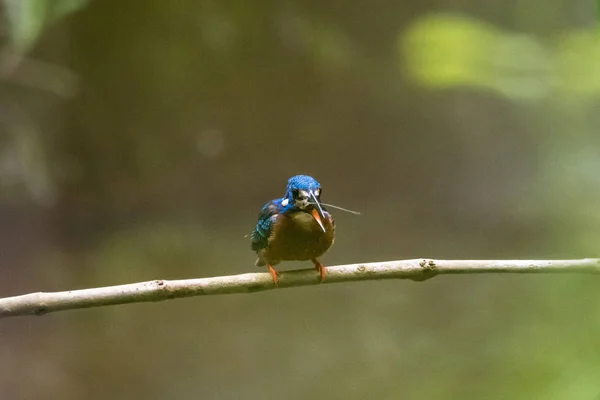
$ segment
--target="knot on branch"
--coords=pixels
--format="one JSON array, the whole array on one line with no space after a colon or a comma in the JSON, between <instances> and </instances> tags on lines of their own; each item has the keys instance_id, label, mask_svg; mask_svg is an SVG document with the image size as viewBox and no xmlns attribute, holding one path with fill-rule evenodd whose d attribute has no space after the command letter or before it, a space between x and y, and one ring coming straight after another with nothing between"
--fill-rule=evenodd
<instances>
[{"instance_id":1,"label":"knot on branch","mask_svg":"<svg viewBox=\"0 0 600 400\"><path fill-rule=\"evenodd\" d=\"M437 267L434 260L430 259L423 259L418 263L421 268L419 272L411 278L414 281L421 282L432 278L436 276L438 272Z\"/></svg>"},{"instance_id":2,"label":"knot on branch","mask_svg":"<svg viewBox=\"0 0 600 400\"><path fill-rule=\"evenodd\" d=\"M175 292L174 288L167 284L168 282L161 279L157 279L159 280L150 281L150 292L162 293L159 297L163 299L173 299L178 297Z\"/></svg>"},{"instance_id":3,"label":"knot on branch","mask_svg":"<svg viewBox=\"0 0 600 400\"><path fill-rule=\"evenodd\" d=\"M33 314L37 316L40 316L45 314L50 311L49 310L47 306L48 305L43 304L38 306L33 309Z\"/></svg>"}]
</instances>

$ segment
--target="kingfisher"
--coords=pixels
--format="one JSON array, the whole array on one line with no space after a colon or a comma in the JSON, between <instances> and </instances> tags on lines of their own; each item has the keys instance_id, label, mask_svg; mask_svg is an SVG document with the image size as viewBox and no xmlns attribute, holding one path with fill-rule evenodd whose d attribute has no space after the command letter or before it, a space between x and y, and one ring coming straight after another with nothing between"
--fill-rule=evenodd
<instances>
[{"instance_id":1,"label":"kingfisher","mask_svg":"<svg viewBox=\"0 0 600 400\"><path fill-rule=\"evenodd\" d=\"M251 236L251 246L257 255L256 266L267 266L272 277L275 287L279 284L278 273L273 267L283 261L297 260L302 261L311 260L319 274L321 282L325 280L326 272L325 267L317 260L334 244L335 228L334 219L321 202L321 185L312 177L305 175L296 175L289 179L284 197L270 201L261 209L256 227Z\"/></svg>"}]
</instances>

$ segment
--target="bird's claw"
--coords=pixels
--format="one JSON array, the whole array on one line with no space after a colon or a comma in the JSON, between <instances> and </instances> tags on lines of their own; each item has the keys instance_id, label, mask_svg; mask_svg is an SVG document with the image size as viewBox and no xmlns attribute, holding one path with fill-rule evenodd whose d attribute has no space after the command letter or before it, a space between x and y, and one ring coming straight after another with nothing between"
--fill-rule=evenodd
<instances>
[{"instance_id":1,"label":"bird's claw","mask_svg":"<svg viewBox=\"0 0 600 400\"><path fill-rule=\"evenodd\" d=\"M325 279L326 275L326 268L320 262L315 259L313 260L312 260L315 266L315 269L319 272L320 276L320 280L321 284Z\"/></svg>"},{"instance_id":2,"label":"bird's claw","mask_svg":"<svg viewBox=\"0 0 600 400\"><path fill-rule=\"evenodd\" d=\"M279 272L274 269L271 265L268 265L269 271L270 275L271 274L274 284L275 287L278 287L279 283Z\"/></svg>"}]
</instances>

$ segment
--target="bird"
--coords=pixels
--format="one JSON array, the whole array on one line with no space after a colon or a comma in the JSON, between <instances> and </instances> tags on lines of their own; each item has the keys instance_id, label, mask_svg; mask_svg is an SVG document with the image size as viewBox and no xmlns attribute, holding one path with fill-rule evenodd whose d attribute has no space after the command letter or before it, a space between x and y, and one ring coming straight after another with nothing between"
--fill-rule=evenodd
<instances>
[{"instance_id":1,"label":"bird","mask_svg":"<svg viewBox=\"0 0 600 400\"><path fill-rule=\"evenodd\" d=\"M267 266L272 277L275 287L279 284L279 274L273 267L283 261L290 261L294 260L303 261L311 260L319 274L321 282L325 281L326 273L325 267L317 260L333 245L335 237L335 223L332 216L321 202L321 185L313 177L305 175L297 175L289 178L284 197L272 200L265 204L259 214L256 226L251 236L251 247L257 256L255 266Z\"/></svg>"}]
</instances>

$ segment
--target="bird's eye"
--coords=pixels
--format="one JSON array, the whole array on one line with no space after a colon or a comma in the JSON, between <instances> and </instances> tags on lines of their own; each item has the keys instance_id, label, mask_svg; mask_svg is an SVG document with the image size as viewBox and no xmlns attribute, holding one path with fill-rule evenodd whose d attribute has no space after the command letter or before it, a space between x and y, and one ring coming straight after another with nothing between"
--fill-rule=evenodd
<instances>
[{"instance_id":1,"label":"bird's eye","mask_svg":"<svg viewBox=\"0 0 600 400\"><path fill-rule=\"evenodd\" d=\"M297 189L293 189L292 191L292 195L294 198L298 198L299 192L299 190Z\"/></svg>"}]
</instances>

